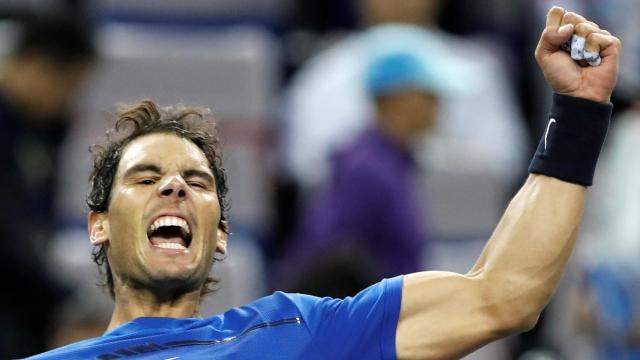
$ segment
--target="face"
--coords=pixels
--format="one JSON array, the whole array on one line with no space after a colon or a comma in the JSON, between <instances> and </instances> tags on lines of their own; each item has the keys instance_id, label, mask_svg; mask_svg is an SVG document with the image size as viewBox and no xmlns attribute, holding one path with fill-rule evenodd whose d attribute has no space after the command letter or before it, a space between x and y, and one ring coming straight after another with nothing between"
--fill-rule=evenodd
<instances>
[{"instance_id":1,"label":"face","mask_svg":"<svg viewBox=\"0 0 640 360\"><path fill-rule=\"evenodd\" d=\"M189 291L199 290L208 275L215 251L224 253L226 249L226 235L219 227L221 211L217 196L214 178L209 168L209 162L199 148L188 140L172 134L149 134L134 140L124 149L113 184L109 210L100 214L92 213L89 217L89 228L93 244L106 243L109 262L114 279L116 294L120 285L150 289Z\"/></svg>"},{"instance_id":2,"label":"face","mask_svg":"<svg viewBox=\"0 0 640 360\"><path fill-rule=\"evenodd\" d=\"M406 118L408 123L407 126L413 130L418 136L430 130L434 127L436 121L438 110L438 97L432 94L419 91L408 91L400 95L398 108L404 112L404 118Z\"/></svg>"},{"instance_id":3,"label":"face","mask_svg":"<svg viewBox=\"0 0 640 360\"><path fill-rule=\"evenodd\" d=\"M387 118L388 125L396 129L395 133L400 133L409 139L413 140L430 131L435 126L438 114L438 97L433 94L422 91L414 90L406 90L404 91L398 91L380 98L377 104L382 116Z\"/></svg>"},{"instance_id":4,"label":"face","mask_svg":"<svg viewBox=\"0 0 640 360\"><path fill-rule=\"evenodd\" d=\"M82 62L61 67L42 58L35 57L24 59L21 68L20 80L26 84L29 95L27 100L28 110L33 116L40 118L44 118L61 115L66 111L78 93L82 85L89 74L91 68L91 64Z\"/></svg>"}]
</instances>

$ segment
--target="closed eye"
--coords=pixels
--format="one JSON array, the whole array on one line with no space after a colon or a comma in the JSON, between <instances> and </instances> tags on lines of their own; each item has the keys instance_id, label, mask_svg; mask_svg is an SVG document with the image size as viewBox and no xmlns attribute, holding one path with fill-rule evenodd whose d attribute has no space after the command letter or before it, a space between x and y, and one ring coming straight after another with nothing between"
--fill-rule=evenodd
<instances>
[{"instance_id":1,"label":"closed eye","mask_svg":"<svg viewBox=\"0 0 640 360\"><path fill-rule=\"evenodd\" d=\"M197 182L189 182L188 184L191 186L201 188L205 188L205 185L201 183Z\"/></svg>"}]
</instances>

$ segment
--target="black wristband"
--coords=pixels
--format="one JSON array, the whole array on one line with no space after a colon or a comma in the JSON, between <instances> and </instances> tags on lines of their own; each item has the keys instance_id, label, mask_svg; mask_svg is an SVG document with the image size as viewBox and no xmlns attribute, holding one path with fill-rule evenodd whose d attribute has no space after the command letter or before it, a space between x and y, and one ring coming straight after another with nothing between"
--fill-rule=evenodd
<instances>
[{"instance_id":1,"label":"black wristband","mask_svg":"<svg viewBox=\"0 0 640 360\"><path fill-rule=\"evenodd\" d=\"M608 128L613 107L611 103L603 104L580 98L554 94L549 118L543 135L529 167L529 172L554 177L561 180L589 187L592 183L596 165Z\"/></svg>"}]
</instances>

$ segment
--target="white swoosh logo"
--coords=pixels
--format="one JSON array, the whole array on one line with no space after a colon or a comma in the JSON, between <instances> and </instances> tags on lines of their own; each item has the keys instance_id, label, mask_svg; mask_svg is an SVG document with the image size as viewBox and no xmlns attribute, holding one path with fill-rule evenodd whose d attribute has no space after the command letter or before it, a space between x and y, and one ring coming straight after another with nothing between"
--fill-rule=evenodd
<instances>
[{"instance_id":1,"label":"white swoosh logo","mask_svg":"<svg viewBox=\"0 0 640 360\"><path fill-rule=\"evenodd\" d=\"M547 138L549 131L551 125L557 122L556 121L554 118L552 118L550 119L545 132L544 141L544 149L546 153L547 147Z\"/></svg>"}]
</instances>

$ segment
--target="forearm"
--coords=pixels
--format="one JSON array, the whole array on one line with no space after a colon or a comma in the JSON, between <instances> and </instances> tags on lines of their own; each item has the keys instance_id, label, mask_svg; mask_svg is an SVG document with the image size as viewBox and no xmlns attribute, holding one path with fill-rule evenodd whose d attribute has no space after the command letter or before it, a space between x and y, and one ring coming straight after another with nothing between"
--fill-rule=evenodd
<instances>
[{"instance_id":1,"label":"forearm","mask_svg":"<svg viewBox=\"0 0 640 360\"><path fill-rule=\"evenodd\" d=\"M483 293L487 296L489 302L496 304L503 314L515 329L532 326L555 289L573 249L582 213L586 188L543 175L530 175L525 184L511 202L477 262L467 275L478 280ZM509 318L514 314L519 314L516 318Z\"/></svg>"},{"instance_id":2,"label":"forearm","mask_svg":"<svg viewBox=\"0 0 640 360\"><path fill-rule=\"evenodd\" d=\"M411 273L404 278L400 316L396 333L397 358L455 359L495 339L532 326L555 289L573 249L582 214L586 187L592 184L595 167L606 133L612 107L608 102L617 77L620 41L581 16L555 6L548 12L546 25L536 49L536 58L549 84L556 93L546 128L530 167L531 175L509 206L474 267L466 275L438 272ZM584 49L600 55L601 63L597 66L585 67L577 63L560 48L575 34L587 39Z\"/></svg>"}]
</instances>

